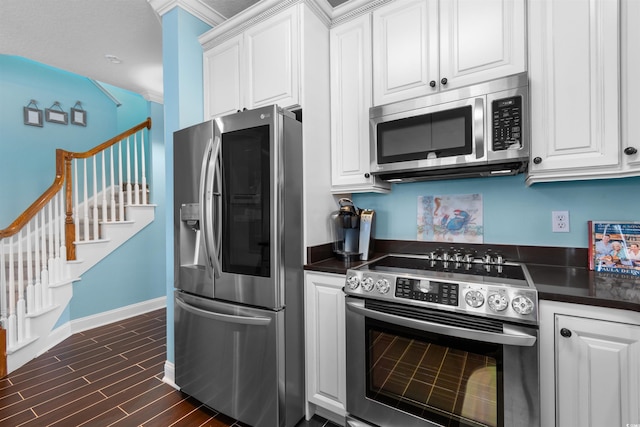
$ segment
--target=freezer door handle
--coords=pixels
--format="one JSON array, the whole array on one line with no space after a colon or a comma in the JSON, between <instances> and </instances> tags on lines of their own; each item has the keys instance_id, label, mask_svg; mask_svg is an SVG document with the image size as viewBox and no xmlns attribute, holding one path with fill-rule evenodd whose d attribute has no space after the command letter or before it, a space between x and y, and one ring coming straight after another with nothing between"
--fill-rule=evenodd
<instances>
[{"instance_id":1,"label":"freezer door handle","mask_svg":"<svg viewBox=\"0 0 640 427\"><path fill-rule=\"evenodd\" d=\"M175 301L183 309L193 314L215 320L229 323L250 325L257 326L267 326L271 322L270 318L263 317L241 316L226 314L205 310L195 307L176 297Z\"/></svg>"}]
</instances>

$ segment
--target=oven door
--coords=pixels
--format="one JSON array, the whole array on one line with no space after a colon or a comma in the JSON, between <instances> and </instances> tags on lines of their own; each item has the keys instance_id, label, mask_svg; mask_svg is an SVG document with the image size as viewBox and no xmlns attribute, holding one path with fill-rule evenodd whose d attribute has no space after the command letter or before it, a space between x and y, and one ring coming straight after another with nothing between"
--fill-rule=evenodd
<instances>
[{"instance_id":1,"label":"oven door","mask_svg":"<svg viewBox=\"0 0 640 427\"><path fill-rule=\"evenodd\" d=\"M539 426L539 379L537 329L503 324L498 321L383 302L346 297L347 387L347 411L351 418L348 424L355 427L365 425L416 427L431 426L472 427L528 427Z\"/></svg>"}]
</instances>

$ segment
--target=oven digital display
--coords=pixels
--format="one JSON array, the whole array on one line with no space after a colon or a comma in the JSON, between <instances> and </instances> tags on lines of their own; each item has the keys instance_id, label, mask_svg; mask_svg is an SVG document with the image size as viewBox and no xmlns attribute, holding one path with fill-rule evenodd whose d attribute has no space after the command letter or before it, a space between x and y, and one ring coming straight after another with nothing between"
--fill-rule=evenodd
<instances>
[{"instance_id":1,"label":"oven digital display","mask_svg":"<svg viewBox=\"0 0 640 427\"><path fill-rule=\"evenodd\" d=\"M401 277L396 279L395 295L396 297L448 305L458 306L458 291L459 287L457 283L442 282L423 279L403 278Z\"/></svg>"}]
</instances>

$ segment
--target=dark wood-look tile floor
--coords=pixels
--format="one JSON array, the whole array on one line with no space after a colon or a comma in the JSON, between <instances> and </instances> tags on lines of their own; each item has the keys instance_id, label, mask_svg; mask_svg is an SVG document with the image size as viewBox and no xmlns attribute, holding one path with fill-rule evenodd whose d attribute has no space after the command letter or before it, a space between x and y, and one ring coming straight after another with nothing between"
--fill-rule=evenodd
<instances>
[{"instance_id":1,"label":"dark wood-look tile floor","mask_svg":"<svg viewBox=\"0 0 640 427\"><path fill-rule=\"evenodd\" d=\"M247 427L246 425L214 411L163 382L164 364L166 357L166 311L161 309L73 335L45 353L0 380L0 426L89 426L93 427L104 426L151 426L155 427L184 426ZM318 427L336 425L315 416L311 421L301 421L300 426Z\"/></svg>"}]
</instances>

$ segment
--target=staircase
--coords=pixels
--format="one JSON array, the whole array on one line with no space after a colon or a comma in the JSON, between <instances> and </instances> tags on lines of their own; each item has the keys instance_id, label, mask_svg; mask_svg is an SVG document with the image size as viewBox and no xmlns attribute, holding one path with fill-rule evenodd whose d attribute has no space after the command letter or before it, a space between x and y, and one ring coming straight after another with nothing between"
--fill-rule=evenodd
<instances>
[{"instance_id":1,"label":"staircase","mask_svg":"<svg viewBox=\"0 0 640 427\"><path fill-rule=\"evenodd\" d=\"M52 332L61 314L72 299L74 283L87 271L154 220L155 205L149 203L149 191L146 181L146 156L145 137L152 122L148 120L86 152L78 153L56 150L56 177L52 186L7 228L0 231L0 264L4 267L0 271L0 323L6 331L7 372L12 372L60 341Z\"/></svg>"}]
</instances>

